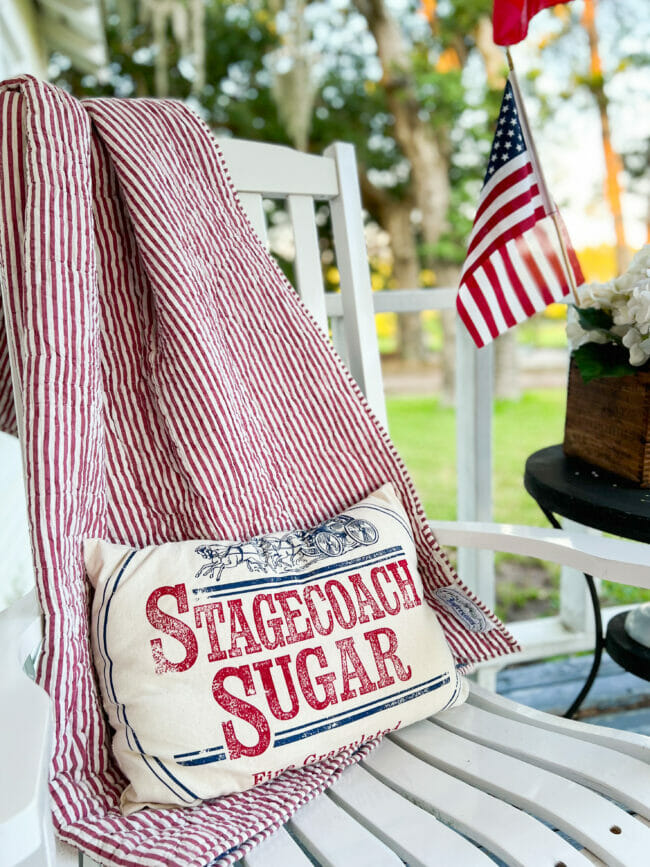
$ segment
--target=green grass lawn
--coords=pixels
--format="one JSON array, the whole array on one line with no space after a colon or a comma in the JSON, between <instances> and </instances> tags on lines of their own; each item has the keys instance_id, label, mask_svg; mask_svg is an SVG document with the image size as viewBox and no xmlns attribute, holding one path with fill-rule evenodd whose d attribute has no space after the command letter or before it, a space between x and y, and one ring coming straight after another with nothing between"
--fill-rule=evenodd
<instances>
[{"instance_id":1,"label":"green grass lawn","mask_svg":"<svg viewBox=\"0 0 650 867\"><path fill-rule=\"evenodd\" d=\"M529 454L545 446L562 442L566 394L561 388L527 392L519 401L495 401L493 436L494 468L493 482L494 520L506 522L540 524L544 519L539 509L523 487L524 462ZM454 409L442 407L435 397L388 397L387 404L391 435L414 480L428 515L443 520L456 519L456 469L455 414Z\"/></svg>"},{"instance_id":2,"label":"green grass lawn","mask_svg":"<svg viewBox=\"0 0 650 867\"><path fill-rule=\"evenodd\" d=\"M494 521L545 526L549 526L537 505L524 489L523 476L526 457L536 450L562 441L566 393L563 388L529 391L518 401L496 400L494 409L493 430L493 452L494 458L493 487ZM404 396L387 398L387 407L391 435L412 476L429 517L441 520L456 519L456 469L455 414L454 409L443 407L435 397ZM544 613L551 614L557 609L557 588L559 569L550 569L550 587L524 586L519 582L503 580L498 583L498 613L511 620L526 603L540 598L540 593L548 602ZM650 593L605 582L602 594L605 604L623 604L650 599ZM499 562L515 559L503 554Z\"/></svg>"}]
</instances>

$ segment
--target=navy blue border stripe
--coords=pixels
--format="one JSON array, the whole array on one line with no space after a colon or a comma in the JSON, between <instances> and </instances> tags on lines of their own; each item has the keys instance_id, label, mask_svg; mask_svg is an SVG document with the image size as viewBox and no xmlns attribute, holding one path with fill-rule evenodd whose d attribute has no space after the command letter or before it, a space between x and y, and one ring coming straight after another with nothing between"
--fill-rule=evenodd
<instances>
[{"instance_id":1,"label":"navy blue border stripe","mask_svg":"<svg viewBox=\"0 0 650 867\"><path fill-rule=\"evenodd\" d=\"M457 669L455 673L456 677L456 682L454 690L451 697L445 705L441 710L443 711L450 707L456 700L459 694L461 688L462 682L462 678Z\"/></svg>"},{"instance_id":2,"label":"navy blue border stripe","mask_svg":"<svg viewBox=\"0 0 650 867\"><path fill-rule=\"evenodd\" d=\"M209 755L186 759L177 761L178 764L184 767L189 767L203 765L221 761L227 759L225 752L223 753L217 753L213 755Z\"/></svg>"},{"instance_id":3,"label":"navy blue border stripe","mask_svg":"<svg viewBox=\"0 0 650 867\"><path fill-rule=\"evenodd\" d=\"M202 753L216 752L221 751L225 751L225 746L219 745L214 747L194 750L179 754L174 754L173 758L176 760L193 756L196 756Z\"/></svg>"},{"instance_id":4,"label":"navy blue border stripe","mask_svg":"<svg viewBox=\"0 0 650 867\"><path fill-rule=\"evenodd\" d=\"M448 683L450 679L449 671L444 673L432 678L418 684L412 685L392 694L389 698L396 697L443 679L446 678ZM383 697L376 698L359 706L354 710L362 710L382 702L386 699ZM283 735L314 724L310 722L291 727L278 733L278 735ZM322 719L326 720L333 720L348 713L347 709L335 713Z\"/></svg>"},{"instance_id":5,"label":"navy blue border stripe","mask_svg":"<svg viewBox=\"0 0 650 867\"><path fill-rule=\"evenodd\" d=\"M106 597L110 583L114 576L113 573L104 585L103 592L102 601L98 611L96 623L96 629L98 649L102 656L104 662L103 673L103 677L106 694L110 696L110 689L107 677L107 669L112 663L112 659L109 664L108 654L103 653L101 637L103 637L104 647L106 646L106 625L102 633L100 624L101 616L103 610L106 603ZM117 576L117 582L121 579L123 571L136 553L134 548L127 558ZM120 713L120 704L116 706L119 719ZM127 729L127 743L129 733Z\"/></svg>"},{"instance_id":6,"label":"navy blue border stripe","mask_svg":"<svg viewBox=\"0 0 650 867\"><path fill-rule=\"evenodd\" d=\"M449 683L452 677L446 672L431 679L393 694L386 699L376 699L350 711L342 711L316 722L307 723L284 730L275 736L273 748L315 735L325 730L330 730L354 721L362 717L372 715L380 711L417 698ZM194 766L226 760L225 749L222 745L214 747L174 755L174 759L182 766ZM456 672L456 685L452 696L446 706L447 708L457 695L461 680ZM290 737L283 737L293 732Z\"/></svg>"},{"instance_id":7,"label":"navy blue border stripe","mask_svg":"<svg viewBox=\"0 0 650 867\"><path fill-rule=\"evenodd\" d=\"M420 683L402 689L387 698L390 699L401 696L425 686L444 680L448 683L450 679L449 671ZM376 698L361 705L354 709L356 711L367 709L383 702L388 699L382 698ZM277 733L279 737L302 728L307 728L315 723L311 722L291 727ZM346 714L349 710L345 709L322 719L321 721L333 720Z\"/></svg>"},{"instance_id":8,"label":"navy blue border stripe","mask_svg":"<svg viewBox=\"0 0 650 867\"><path fill-rule=\"evenodd\" d=\"M99 640L98 646L104 660L104 678L108 695L112 694L112 698L119 718L121 713L126 729L128 746L133 750L129 738L129 731L132 735L138 751L151 773L177 797L184 801L195 800L199 797L177 779L158 757L153 756L149 757L181 789L189 795L189 799L178 792L161 776L151 764L143 749L139 739L135 731L128 721L125 705L118 701L113 680L113 670L114 664L107 647L107 630L108 618L111 602L126 568L138 551L134 549L127 558L116 577L107 599L106 592L112 579L107 580L104 590L104 594L97 618L97 635L103 639L103 649ZM109 672L110 690L106 680L106 673L107 663ZM103 615L103 629L101 629L100 619Z\"/></svg>"},{"instance_id":9,"label":"navy blue border stripe","mask_svg":"<svg viewBox=\"0 0 650 867\"><path fill-rule=\"evenodd\" d=\"M273 746L278 747L342 726L398 705L406 701L410 701L444 686L450 682L450 676L448 675L436 680L428 685L421 685L408 695L403 695L404 690L394 695L370 710L364 707L355 709L346 717L336 720L325 721L308 730L296 733L287 737L276 736Z\"/></svg>"},{"instance_id":10,"label":"navy blue border stripe","mask_svg":"<svg viewBox=\"0 0 650 867\"><path fill-rule=\"evenodd\" d=\"M240 593L246 593L272 585L273 589L278 586L303 584L312 580L315 576L328 574L329 577L346 572L352 567L363 565L367 566L379 561L391 554L405 554L404 549L398 545L370 554L348 560L342 564L338 563L301 573L294 573L284 576L271 576L226 584L220 584L197 588L193 588L193 594L204 594L211 597L225 596L232 595L236 590Z\"/></svg>"},{"instance_id":11,"label":"navy blue border stripe","mask_svg":"<svg viewBox=\"0 0 650 867\"><path fill-rule=\"evenodd\" d=\"M117 717L124 723L127 743L130 749L136 752L136 746L132 743L131 730L125 718L124 705L118 702L115 693L112 674L113 662L107 651L107 620L110 603L114 589L110 593L107 600L107 594L112 581L117 586L121 579L124 571L137 552L133 548L117 574L113 573L105 583L101 606L98 611L96 628L98 640L98 648L104 661L104 667L103 676L106 694L110 697L112 691ZM105 608L105 618L103 631L101 627L101 619ZM107 669L110 673L110 685L107 677Z\"/></svg>"}]
</instances>

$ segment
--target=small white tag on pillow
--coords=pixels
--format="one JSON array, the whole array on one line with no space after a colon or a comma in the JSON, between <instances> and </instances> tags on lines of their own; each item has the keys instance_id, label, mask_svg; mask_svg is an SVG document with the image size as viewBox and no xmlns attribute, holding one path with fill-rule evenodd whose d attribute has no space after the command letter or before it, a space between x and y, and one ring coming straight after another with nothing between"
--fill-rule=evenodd
<instances>
[{"instance_id":1,"label":"small white tag on pillow","mask_svg":"<svg viewBox=\"0 0 650 867\"><path fill-rule=\"evenodd\" d=\"M451 613L471 632L487 632L494 628L494 624L475 602L471 600L461 589L450 587L442 587L434 591L433 596L445 609Z\"/></svg>"},{"instance_id":2,"label":"small white tag on pillow","mask_svg":"<svg viewBox=\"0 0 650 867\"><path fill-rule=\"evenodd\" d=\"M410 524L390 484L314 529L276 533L244 542L204 540L170 543L138 550L91 539L85 543L86 568L95 590L90 621L93 652L104 704L114 731L114 756L130 782L121 799L124 813L149 805L181 806L253 787L290 768L300 768L465 700L467 689L459 675L433 610L424 600Z\"/></svg>"}]
</instances>

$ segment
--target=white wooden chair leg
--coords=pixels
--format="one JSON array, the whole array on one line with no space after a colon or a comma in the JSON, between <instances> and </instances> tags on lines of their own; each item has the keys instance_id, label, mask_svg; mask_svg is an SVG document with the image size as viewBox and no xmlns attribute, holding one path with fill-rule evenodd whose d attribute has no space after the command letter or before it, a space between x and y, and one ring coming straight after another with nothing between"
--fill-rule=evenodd
<instances>
[{"instance_id":1,"label":"white wooden chair leg","mask_svg":"<svg viewBox=\"0 0 650 867\"><path fill-rule=\"evenodd\" d=\"M84 855L77 849L57 838L56 841L56 867L84 867L84 863L90 863L83 861Z\"/></svg>"}]
</instances>

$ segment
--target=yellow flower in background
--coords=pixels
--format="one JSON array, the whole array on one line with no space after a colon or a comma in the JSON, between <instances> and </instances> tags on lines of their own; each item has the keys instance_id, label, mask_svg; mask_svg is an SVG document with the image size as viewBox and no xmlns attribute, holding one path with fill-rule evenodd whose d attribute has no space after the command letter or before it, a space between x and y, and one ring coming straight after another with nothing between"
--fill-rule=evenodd
<instances>
[{"instance_id":1,"label":"yellow flower in background","mask_svg":"<svg viewBox=\"0 0 650 867\"><path fill-rule=\"evenodd\" d=\"M577 252L578 258L585 278L585 282L589 283L594 282L606 282L617 276L616 255L615 248L611 245L602 244L596 247L586 247Z\"/></svg>"},{"instance_id":2,"label":"yellow flower in background","mask_svg":"<svg viewBox=\"0 0 650 867\"><path fill-rule=\"evenodd\" d=\"M567 305L563 303L551 303L546 309L544 313L545 317L555 320L564 318L566 315Z\"/></svg>"},{"instance_id":3,"label":"yellow flower in background","mask_svg":"<svg viewBox=\"0 0 650 867\"><path fill-rule=\"evenodd\" d=\"M325 275L328 283L339 286L340 282L340 276L339 272L337 268L332 266L326 270Z\"/></svg>"},{"instance_id":4,"label":"yellow flower in background","mask_svg":"<svg viewBox=\"0 0 650 867\"><path fill-rule=\"evenodd\" d=\"M396 332L396 313L378 313L375 317L376 328L378 337L380 338L393 338Z\"/></svg>"},{"instance_id":5,"label":"yellow flower in background","mask_svg":"<svg viewBox=\"0 0 650 867\"><path fill-rule=\"evenodd\" d=\"M421 269L419 276L421 285L425 287L434 287L436 280L436 276L435 272L431 269Z\"/></svg>"},{"instance_id":6,"label":"yellow flower in background","mask_svg":"<svg viewBox=\"0 0 650 867\"><path fill-rule=\"evenodd\" d=\"M373 291L378 291L384 288L385 284L384 278L378 273L373 271L371 274L371 284Z\"/></svg>"}]
</instances>

